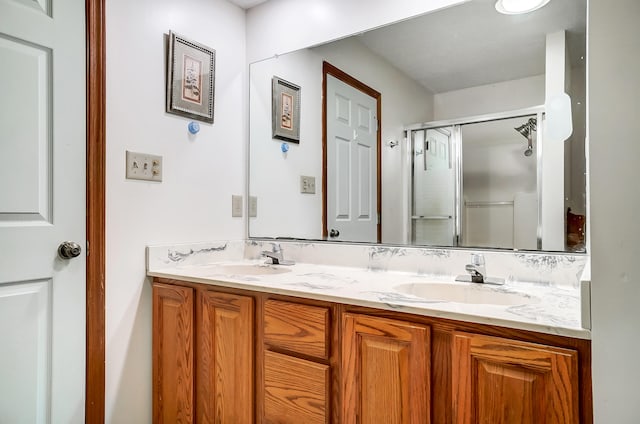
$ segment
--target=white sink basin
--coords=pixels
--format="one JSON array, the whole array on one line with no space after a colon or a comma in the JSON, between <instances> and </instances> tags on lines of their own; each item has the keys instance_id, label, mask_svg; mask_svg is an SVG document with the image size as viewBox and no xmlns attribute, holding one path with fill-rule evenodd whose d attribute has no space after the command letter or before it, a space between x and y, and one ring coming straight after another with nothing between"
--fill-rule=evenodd
<instances>
[{"instance_id":1,"label":"white sink basin","mask_svg":"<svg viewBox=\"0 0 640 424\"><path fill-rule=\"evenodd\" d=\"M213 269L214 272L219 274L236 275L272 275L286 273L292 271L289 268L272 266L270 265L239 264L235 265L216 265Z\"/></svg>"},{"instance_id":2,"label":"white sink basin","mask_svg":"<svg viewBox=\"0 0 640 424\"><path fill-rule=\"evenodd\" d=\"M537 303L539 299L523 294L515 293L510 293L498 290L493 290L488 286L480 285L476 283L470 283L466 285L439 283L410 283L406 284L401 284L393 287L396 291L422 298L426 300L473 304L482 304L508 306Z\"/></svg>"}]
</instances>

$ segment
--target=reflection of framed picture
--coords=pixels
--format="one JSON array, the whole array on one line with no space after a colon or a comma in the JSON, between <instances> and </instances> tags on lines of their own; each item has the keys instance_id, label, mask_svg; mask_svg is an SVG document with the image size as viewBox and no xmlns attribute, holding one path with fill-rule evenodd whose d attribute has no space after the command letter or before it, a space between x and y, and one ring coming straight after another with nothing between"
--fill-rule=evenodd
<instances>
[{"instance_id":1,"label":"reflection of framed picture","mask_svg":"<svg viewBox=\"0 0 640 424\"><path fill-rule=\"evenodd\" d=\"M214 121L214 96L215 50L190 40L170 31L169 38L166 105L167 112L210 123Z\"/></svg>"},{"instance_id":2,"label":"reflection of framed picture","mask_svg":"<svg viewBox=\"0 0 640 424\"><path fill-rule=\"evenodd\" d=\"M277 77L272 77L272 121L273 137L287 141L299 143L300 137L300 87Z\"/></svg>"}]
</instances>

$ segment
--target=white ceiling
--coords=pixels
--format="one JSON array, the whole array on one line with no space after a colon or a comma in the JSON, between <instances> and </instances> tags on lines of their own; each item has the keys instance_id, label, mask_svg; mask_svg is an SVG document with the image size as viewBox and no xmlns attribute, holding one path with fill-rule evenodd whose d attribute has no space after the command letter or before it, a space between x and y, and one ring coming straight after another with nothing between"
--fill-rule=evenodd
<instances>
[{"instance_id":1,"label":"white ceiling","mask_svg":"<svg viewBox=\"0 0 640 424\"><path fill-rule=\"evenodd\" d=\"M227 0L234 4L244 9L248 9L262 3L266 2L268 0Z\"/></svg>"},{"instance_id":2,"label":"white ceiling","mask_svg":"<svg viewBox=\"0 0 640 424\"><path fill-rule=\"evenodd\" d=\"M473 0L467 3L371 31L358 36L365 45L434 93L438 93L470 87L543 74L545 58L545 34L564 29L568 30L568 43L571 60L574 66L583 66L581 59L585 53L585 42L586 0L553 0L546 6L532 13L521 15L504 15L497 13L494 7L495 0Z\"/></svg>"}]
</instances>

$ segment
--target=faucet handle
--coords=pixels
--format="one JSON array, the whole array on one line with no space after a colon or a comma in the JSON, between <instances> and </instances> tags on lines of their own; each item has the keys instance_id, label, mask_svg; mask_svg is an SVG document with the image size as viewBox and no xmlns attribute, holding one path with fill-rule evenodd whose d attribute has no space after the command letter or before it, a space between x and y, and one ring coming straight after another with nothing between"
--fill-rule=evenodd
<instances>
[{"instance_id":1,"label":"faucet handle","mask_svg":"<svg viewBox=\"0 0 640 424\"><path fill-rule=\"evenodd\" d=\"M472 253L471 263L476 266L481 266L485 265L485 260L483 255L478 253L474 253L473 255Z\"/></svg>"}]
</instances>

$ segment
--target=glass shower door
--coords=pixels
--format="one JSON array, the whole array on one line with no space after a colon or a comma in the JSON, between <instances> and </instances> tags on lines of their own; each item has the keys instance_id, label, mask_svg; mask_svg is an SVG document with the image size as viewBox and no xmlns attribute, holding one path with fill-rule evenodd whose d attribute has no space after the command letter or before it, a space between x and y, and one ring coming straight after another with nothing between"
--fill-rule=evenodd
<instances>
[{"instance_id":1,"label":"glass shower door","mask_svg":"<svg viewBox=\"0 0 640 424\"><path fill-rule=\"evenodd\" d=\"M444 127L440 128L411 130L412 169L411 242L416 245L456 246L456 204L455 200L456 186L456 170L453 152L453 127Z\"/></svg>"}]
</instances>

